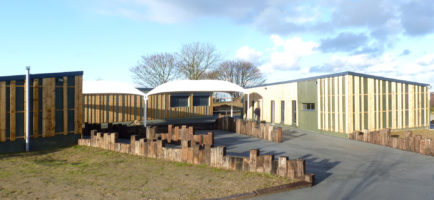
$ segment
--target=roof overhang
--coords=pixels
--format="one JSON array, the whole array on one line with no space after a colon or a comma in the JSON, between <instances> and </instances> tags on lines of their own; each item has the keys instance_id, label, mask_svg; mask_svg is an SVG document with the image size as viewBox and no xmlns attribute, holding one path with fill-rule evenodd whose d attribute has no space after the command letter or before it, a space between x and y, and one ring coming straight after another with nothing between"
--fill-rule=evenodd
<instances>
[{"instance_id":1,"label":"roof overhang","mask_svg":"<svg viewBox=\"0 0 434 200\"><path fill-rule=\"evenodd\" d=\"M247 93L247 90L235 84L226 81L218 80L178 80L174 81L168 82L158 86L146 94L147 96L164 93L190 92L226 92L230 93L234 92L239 93Z\"/></svg>"}]
</instances>

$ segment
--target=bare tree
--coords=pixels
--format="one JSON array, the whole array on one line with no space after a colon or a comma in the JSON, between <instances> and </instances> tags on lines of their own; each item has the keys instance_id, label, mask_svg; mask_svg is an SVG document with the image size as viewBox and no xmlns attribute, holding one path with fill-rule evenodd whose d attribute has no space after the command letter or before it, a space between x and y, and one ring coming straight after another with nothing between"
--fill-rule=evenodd
<instances>
[{"instance_id":1,"label":"bare tree","mask_svg":"<svg viewBox=\"0 0 434 200\"><path fill-rule=\"evenodd\" d=\"M202 75L200 79L205 79L214 80L219 79L220 75L220 72L217 70L211 70L213 71L208 71L203 74Z\"/></svg>"},{"instance_id":2,"label":"bare tree","mask_svg":"<svg viewBox=\"0 0 434 200\"><path fill-rule=\"evenodd\" d=\"M188 79L195 80L203 79L205 77L205 73L211 71L215 66L220 57L219 53L216 50L214 46L206 43L201 43L195 42L197 43L193 43L187 44L182 46L180 53L177 54L178 63L177 64L179 72L183 75Z\"/></svg>"},{"instance_id":3,"label":"bare tree","mask_svg":"<svg viewBox=\"0 0 434 200\"><path fill-rule=\"evenodd\" d=\"M215 70L219 73L218 79L227 81L232 82L239 85L243 87L251 86L261 84L265 82L265 77L255 65L250 62L242 61L226 61L221 63L218 69Z\"/></svg>"},{"instance_id":4,"label":"bare tree","mask_svg":"<svg viewBox=\"0 0 434 200\"><path fill-rule=\"evenodd\" d=\"M172 80L176 78L176 64L174 55L169 53L159 53L146 56L142 56L142 58L134 68L133 66L130 70L133 74L133 78L136 83L142 86L147 87L155 87L162 84Z\"/></svg>"}]
</instances>

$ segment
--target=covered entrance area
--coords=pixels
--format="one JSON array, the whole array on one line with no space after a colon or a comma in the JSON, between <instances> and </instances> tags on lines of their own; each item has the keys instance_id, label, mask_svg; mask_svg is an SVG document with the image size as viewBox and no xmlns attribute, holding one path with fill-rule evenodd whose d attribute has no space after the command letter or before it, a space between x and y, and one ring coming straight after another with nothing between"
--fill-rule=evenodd
<instances>
[{"instance_id":1,"label":"covered entrance area","mask_svg":"<svg viewBox=\"0 0 434 200\"><path fill-rule=\"evenodd\" d=\"M148 109L150 106L148 100L154 96L159 95L169 95L169 98L166 97L164 103L166 106L162 108L163 112L169 115L173 114L174 110L183 110L186 116L196 116L195 114L201 107L208 108L212 108L212 93L217 92L222 92L231 94L236 93L247 94L245 89L235 84L226 81L216 80L179 80L161 84L163 85L158 86L146 94L144 98L145 104L144 117L144 125L146 128L149 114ZM231 118L233 115L233 109L231 105ZM209 99L206 99L204 94L208 94Z\"/></svg>"}]
</instances>

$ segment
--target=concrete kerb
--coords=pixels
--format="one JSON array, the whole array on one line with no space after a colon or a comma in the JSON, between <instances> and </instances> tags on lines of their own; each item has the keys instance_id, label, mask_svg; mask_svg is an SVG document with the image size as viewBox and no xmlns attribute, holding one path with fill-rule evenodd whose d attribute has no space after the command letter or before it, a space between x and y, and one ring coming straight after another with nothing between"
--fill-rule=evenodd
<instances>
[{"instance_id":1,"label":"concrete kerb","mask_svg":"<svg viewBox=\"0 0 434 200\"><path fill-rule=\"evenodd\" d=\"M292 183L275 186L270 187L262 189L256 190L252 192L237 194L219 198L215 198L205 199L208 200L235 200L251 198L263 195L271 194L275 193L291 191L292 190L310 187L312 187L312 183L311 183L304 181L300 181L298 182L294 182Z\"/></svg>"}]
</instances>

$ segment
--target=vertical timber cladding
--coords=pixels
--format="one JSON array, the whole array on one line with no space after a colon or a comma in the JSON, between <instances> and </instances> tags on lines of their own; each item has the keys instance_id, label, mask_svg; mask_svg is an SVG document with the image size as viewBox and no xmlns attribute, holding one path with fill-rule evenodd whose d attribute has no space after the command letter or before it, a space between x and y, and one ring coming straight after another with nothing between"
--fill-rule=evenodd
<instances>
[{"instance_id":1,"label":"vertical timber cladding","mask_svg":"<svg viewBox=\"0 0 434 200\"><path fill-rule=\"evenodd\" d=\"M318 85L317 91L318 95L318 129L331 132L350 133L354 131L371 130L379 130L384 128L399 129L428 127L428 112L429 108L428 101L428 87L405 82L354 75L339 76L317 79ZM341 105L340 99L344 100ZM342 79L342 87L340 84Z\"/></svg>"},{"instance_id":2,"label":"vertical timber cladding","mask_svg":"<svg viewBox=\"0 0 434 200\"><path fill-rule=\"evenodd\" d=\"M6 110L6 82L4 81L0 81L0 142L5 142L6 140L6 115L7 111Z\"/></svg>"},{"instance_id":3,"label":"vertical timber cladding","mask_svg":"<svg viewBox=\"0 0 434 200\"><path fill-rule=\"evenodd\" d=\"M348 90L352 83L348 81L347 76L336 76L334 77L330 77L315 79L316 83L317 99L317 105L315 109L317 113L318 119L317 124L318 130L320 130L332 132L345 133L351 125L347 123L348 121L346 113L354 111L347 109L348 96L346 95L349 91ZM303 110L303 107L298 107L302 110Z\"/></svg>"},{"instance_id":4,"label":"vertical timber cladding","mask_svg":"<svg viewBox=\"0 0 434 200\"><path fill-rule=\"evenodd\" d=\"M55 135L55 88L55 78L46 78L42 80L43 96L42 94L43 101L42 109L43 107L42 114L42 137L51 137Z\"/></svg>"},{"instance_id":5,"label":"vertical timber cladding","mask_svg":"<svg viewBox=\"0 0 434 200\"><path fill-rule=\"evenodd\" d=\"M144 101L142 96L133 94L84 94L84 111L85 115L84 122L89 123L93 123L98 124L103 123L126 122L138 120L143 120L144 105Z\"/></svg>"},{"instance_id":6,"label":"vertical timber cladding","mask_svg":"<svg viewBox=\"0 0 434 200\"><path fill-rule=\"evenodd\" d=\"M194 93L188 93L188 105L180 107L172 107L170 102L171 94L169 93L165 93L161 94L150 95L148 98L148 103L147 105L148 109L148 113L147 120L166 119L188 118L190 117L213 116L213 111L212 92L208 97L207 95L208 101L208 106L194 106L193 97L194 99ZM137 116L139 117L142 115L138 114Z\"/></svg>"},{"instance_id":7,"label":"vertical timber cladding","mask_svg":"<svg viewBox=\"0 0 434 200\"><path fill-rule=\"evenodd\" d=\"M63 73L37 74L30 74L30 81L29 102L25 98L25 75L15 76L0 77L0 142L22 140L25 136L25 128L26 120L25 113L26 103L30 108L29 112L30 136L35 139L42 137L51 137L57 134L81 133L82 109L79 102L82 98L81 79L83 72L67 72ZM68 120L72 116L77 116L74 120ZM71 126L71 130L67 129ZM67 107L72 105L72 108ZM75 81L68 81L70 79Z\"/></svg>"}]
</instances>

